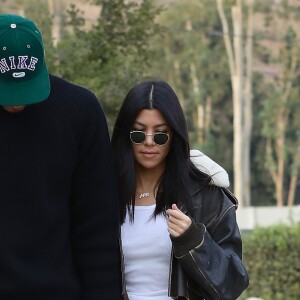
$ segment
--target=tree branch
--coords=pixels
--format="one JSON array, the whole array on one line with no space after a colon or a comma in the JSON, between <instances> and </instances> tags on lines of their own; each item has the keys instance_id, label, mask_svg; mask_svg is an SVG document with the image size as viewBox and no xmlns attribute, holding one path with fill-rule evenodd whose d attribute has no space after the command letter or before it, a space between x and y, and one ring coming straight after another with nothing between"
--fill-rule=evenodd
<instances>
[{"instance_id":1,"label":"tree branch","mask_svg":"<svg viewBox=\"0 0 300 300\"><path fill-rule=\"evenodd\" d=\"M230 37L228 24L224 11L223 4L223 0L216 0L217 8L218 12L221 22L223 30L223 37L227 54L228 55L230 71L232 77L234 75L236 70L235 66L233 49L232 44L230 40Z\"/></svg>"}]
</instances>

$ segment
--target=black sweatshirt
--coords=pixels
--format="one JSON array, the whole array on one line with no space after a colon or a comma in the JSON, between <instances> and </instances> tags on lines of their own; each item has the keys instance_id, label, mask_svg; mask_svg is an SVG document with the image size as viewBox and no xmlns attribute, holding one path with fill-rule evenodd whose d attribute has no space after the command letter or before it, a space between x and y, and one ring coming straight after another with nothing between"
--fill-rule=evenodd
<instances>
[{"instance_id":1,"label":"black sweatshirt","mask_svg":"<svg viewBox=\"0 0 300 300\"><path fill-rule=\"evenodd\" d=\"M0 106L0 300L7 300L116 300L121 298L121 274L119 248L119 217L118 202L112 164L112 155L106 121L101 107L94 94L83 88L69 83L51 75L51 92L48 99L40 103L28 106L20 113L9 113Z\"/></svg>"}]
</instances>

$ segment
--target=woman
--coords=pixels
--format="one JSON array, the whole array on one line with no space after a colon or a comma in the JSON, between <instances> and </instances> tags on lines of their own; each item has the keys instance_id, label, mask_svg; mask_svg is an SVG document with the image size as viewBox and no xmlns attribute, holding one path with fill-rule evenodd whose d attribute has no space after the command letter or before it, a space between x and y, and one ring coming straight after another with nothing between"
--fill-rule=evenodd
<instances>
[{"instance_id":1,"label":"woman","mask_svg":"<svg viewBox=\"0 0 300 300\"><path fill-rule=\"evenodd\" d=\"M121 240L124 259L125 299L136 300L196 299L236 299L248 285L248 275L242 261L242 244L235 213L237 201L229 191L211 184L211 177L201 171L191 162L187 127L183 112L176 94L165 81L144 81L133 87L125 98L117 118L113 132L112 141L117 170L120 196L122 200L121 209Z\"/></svg>"}]
</instances>

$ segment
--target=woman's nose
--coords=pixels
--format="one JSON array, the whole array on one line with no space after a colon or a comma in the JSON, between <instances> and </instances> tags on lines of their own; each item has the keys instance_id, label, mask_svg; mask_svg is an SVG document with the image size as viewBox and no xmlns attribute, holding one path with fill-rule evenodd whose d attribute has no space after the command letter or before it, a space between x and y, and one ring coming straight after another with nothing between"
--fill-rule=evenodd
<instances>
[{"instance_id":1,"label":"woman's nose","mask_svg":"<svg viewBox=\"0 0 300 300\"><path fill-rule=\"evenodd\" d=\"M146 138L144 142L144 144L146 144L150 145L155 144L153 140L153 134L146 134Z\"/></svg>"}]
</instances>

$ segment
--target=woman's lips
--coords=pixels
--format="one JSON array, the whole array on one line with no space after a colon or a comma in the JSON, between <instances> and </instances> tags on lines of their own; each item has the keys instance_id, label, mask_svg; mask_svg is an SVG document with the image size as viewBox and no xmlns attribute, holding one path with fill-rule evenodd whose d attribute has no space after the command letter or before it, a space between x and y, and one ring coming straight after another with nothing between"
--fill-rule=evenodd
<instances>
[{"instance_id":1,"label":"woman's lips","mask_svg":"<svg viewBox=\"0 0 300 300\"><path fill-rule=\"evenodd\" d=\"M148 152L143 151L143 152L140 153L145 157L149 158L153 158L153 157L157 156L158 153L156 152L150 152L146 151Z\"/></svg>"}]
</instances>

